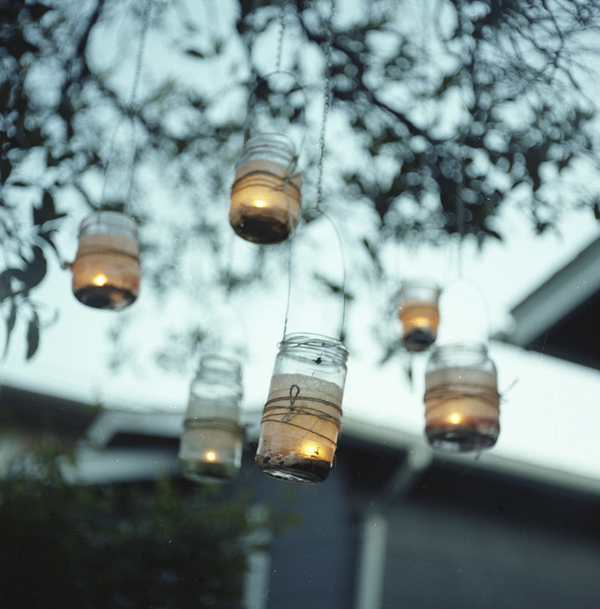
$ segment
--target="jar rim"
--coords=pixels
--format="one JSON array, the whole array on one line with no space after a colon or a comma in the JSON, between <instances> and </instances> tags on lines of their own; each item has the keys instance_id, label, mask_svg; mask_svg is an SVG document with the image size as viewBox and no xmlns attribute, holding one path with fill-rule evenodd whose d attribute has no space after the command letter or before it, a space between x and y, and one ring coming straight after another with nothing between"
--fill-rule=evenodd
<instances>
[{"instance_id":1,"label":"jar rim","mask_svg":"<svg viewBox=\"0 0 600 609\"><path fill-rule=\"evenodd\" d=\"M431 279L423 278L411 279L403 281L397 293L398 297L402 297L407 290L414 289L427 289L433 291L435 294L436 299L438 298L442 290L442 289L438 282Z\"/></svg>"},{"instance_id":2,"label":"jar rim","mask_svg":"<svg viewBox=\"0 0 600 609\"><path fill-rule=\"evenodd\" d=\"M80 224L79 231L80 235L96 223L99 225L104 224L111 229L115 229L121 231L128 231L132 232L137 236L138 225L136 221L129 215L123 212L103 210L98 210L84 217Z\"/></svg>"},{"instance_id":3,"label":"jar rim","mask_svg":"<svg viewBox=\"0 0 600 609\"><path fill-rule=\"evenodd\" d=\"M296 167L298 160L298 154L294 143L289 137L283 134L275 132L262 132L249 137L244 143L242 153L240 158L236 164L236 170L245 164L249 156L259 154L278 156L288 165Z\"/></svg>"},{"instance_id":4,"label":"jar rim","mask_svg":"<svg viewBox=\"0 0 600 609\"><path fill-rule=\"evenodd\" d=\"M245 149L249 144L253 144L256 140L260 140L263 138L269 138L270 142L274 142L276 146L277 145L283 146L283 145L291 147L294 151L294 154L296 149L294 144L290 137L282 133L276 132L262 132L254 134L248 137L244 144Z\"/></svg>"},{"instance_id":5,"label":"jar rim","mask_svg":"<svg viewBox=\"0 0 600 609\"><path fill-rule=\"evenodd\" d=\"M320 348L326 347L334 349L337 354L345 361L349 353L347 348L341 340L331 337L319 334L299 332L295 333L286 334L283 339L278 345L280 349L283 347L297 347Z\"/></svg>"},{"instance_id":6,"label":"jar rim","mask_svg":"<svg viewBox=\"0 0 600 609\"><path fill-rule=\"evenodd\" d=\"M221 371L229 371L234 372L237 374L241 374L241 364L238 359L218 354L207 353L201 356L199 362L197 370L197 374L207 367L209 367L214 370Z\"/></svg>"},{"instance_id":7,"label":"jar rim","mask_svg":"<svg viewBox=\"0 0 600 609\"><path fill-rule=\"evenodd\" d=\"M438 356L442 356L449 353L462 352L467 352L481 355L482 359L487 357L488 353L488 347L486 343L480 342L474 342L468 343L448 343L436 346L433 350L431 356L432 359Z\"/></svg>"},{"instance_id":8,"label":"jar rim","mask_svg":"<svg viewBox=\"0 0 600 609\"><path fill-rule=\"evenodd\" d=\"M200 363L207 361L219 361L225 363L231 363L239 366L240 364L239 360L236 358L223 355L216 353L204 353L200 358Z\"/></svg>"}]
</instances>

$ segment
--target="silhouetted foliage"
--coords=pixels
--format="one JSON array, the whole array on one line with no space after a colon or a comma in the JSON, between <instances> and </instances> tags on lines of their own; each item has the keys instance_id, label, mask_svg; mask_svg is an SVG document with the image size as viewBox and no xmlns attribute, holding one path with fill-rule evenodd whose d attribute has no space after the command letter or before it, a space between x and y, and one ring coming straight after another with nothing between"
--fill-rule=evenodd
<instances>
[{"instance_id":1,"label":"silhouetted foliage","mask_svg":"<svg viewBox=\"0 0 600 609\"><path fill-rule=\"evenodd\" d=\"M300 164L306 169L304 205L314 206L320 108L326 57L330 59L332 102L330 115L337 133L327 141L324 204L329 213L351 225L353 216L370 218L369 231L351 231L351 250L362 252L372 273L385 277L382 253L388 243L411 239L437 243L447 236L502 239L504 231L496 218L505 203L521 209L538 234L555 226L563 211L585 205L598 217L598 201L592 185L598 177L597 108L583 84L596 57L595 38L600 20L600 2L575 0L505 0L357 1L330 17L331 1L203 3L201 16L184 0L150 3L149 40L137 99L129 99L145 2L124 0L71 0L36 2L0 1L0 103L2 110L0 229L5 266L0 275L0 298L9 336L18 313L27 322L28 358L36 352L41 317L29 293L45 278L47 258L55 255L55 233L68 219L81 218L86 208L126 208L141 219L144 274L160 298L175 291L237 291L268 275L269 262L262 248L246 249L235 265L226 254L232 243L225 212L233 165L240 152L245 128L285 129L299 141L307 133ZM286 26L281 67L296 79L276 75L257 81L275 70L282 9ZM575 177L583 173L590 178L583 184ZM137 172L130 188L133 158Z\"/></svg>"},{"instance_id":2,"label":"silhouetted foliage","mask_svg":"<svg viewBox=\"0 0 600 609\"><path fill-rule=\"evenodd\" d=\"M247 518L248 498L241 493L231 497L179 481L165 481L95 486L70 485L64 482L60 472L59 461L44 455L20 455L18 464L0 484L0 565L3 575L0 597L1 607L79 607L83 608L154 607L179 609L215 607L237 609L241 606L248 552L261 546L252 532L268 523Z\"/></svg>"}]
</instances>

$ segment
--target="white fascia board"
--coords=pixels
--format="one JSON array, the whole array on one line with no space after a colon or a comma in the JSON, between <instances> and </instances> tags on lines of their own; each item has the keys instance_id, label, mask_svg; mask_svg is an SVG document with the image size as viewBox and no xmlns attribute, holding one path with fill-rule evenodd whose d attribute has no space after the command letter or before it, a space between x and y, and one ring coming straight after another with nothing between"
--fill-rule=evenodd
<instances>
[{"instance_id":1,"label":"white fascia board","mask_svg":"<svg viewBox=\"0 0 600 609\"><path fill-rule=\"evenodd\" d=\"M179 437L183 428L184 415L180 413L129 411L130 412L106 409L91 424L88 431L88 441L95 446L106 446L117 433L133 433L131 434L174 438Z\"/></svg>"},{"instance_id":2,"label":"white fascia board","mask_svg":"<svg viewBox=\"0 0 600 609\"><path fill-rule=\"evenodd\" d=\"M490 471L505 475L584 492L600 495L600 480L521 461L493 453L484 453L480 455L458 455L433 451L424 436L412 434L399 429L347 417L343 419L341 434L390 449L405 451L409 454L412 468L427 469L433 460L441 460L472 468ZM167 450L130 448L99 450L89 448L81 451L77 457L79 475L74 474L76 479L83 482L103 482L148 479L176 473L178 469L176 453ZM182 420L181 414L161 413L128 413L106 410L104 423L101 419L91 432L92 436L102 436L104 441L94 446L105 446L116 433L127 433L165 437L178 437L181 432Z\"/></svg>"},{"instance_id":3,"label":"white fascia board","mask_svg":"<svg viewBox=\"0 0 600 609\"><path fill-rule=\"evenodd\" d=\"M63 474L68 482L75 484L99 484L131 482L175 476L179 470L177 455L173 451L150 449L120 449L98 450L85 447L76 452L75 465L67 464L63 465Z\"/></svg>"},{"instance_id":4,"label":"white fascia board","mask_svg":"<svg viewBox=\"0 0 600 609\"><path fill-rule=\"evenodd\" d=\"M600 480L593 478L521 461L494 453L487 453L462 455L449 452L434 451L429 445L424 436L419 436L385 426L375 425L352 419L343 420L342 433L357 438L394 449L405 450L409 453L413 466L426 468L431 461L442 461L477 469L484 470L508 476L593 494L600 495Z\"/></svg>"},{"instance_id":5,"label":"white fascia board","mask_svg":"<svg viewBox=\"0 0 600 609\"><path fill-rule=\"evenodd\" d=\"M560 270L511 311L515 324L514 330L509 336L503 337L505 341L520 346L526 346L570 313L594 294L600 290L600 239L596 239L572 261Z\"/></svg>"}]
</instances>

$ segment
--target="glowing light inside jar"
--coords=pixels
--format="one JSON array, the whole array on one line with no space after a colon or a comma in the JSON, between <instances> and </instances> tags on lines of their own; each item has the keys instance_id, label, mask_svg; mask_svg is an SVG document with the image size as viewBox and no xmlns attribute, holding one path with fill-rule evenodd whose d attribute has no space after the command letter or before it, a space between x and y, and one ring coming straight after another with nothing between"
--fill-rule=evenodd
<instances>
[{"instance_id":1,"label":"glowing light inside jar","mask_svg":"<svg viewBox=\"0 0 600 609\"><path fill-rule=\"evenodd\" d=\"M218 458L217 457L216 453L212 451L208 451L205 456L207 461L213 462L214 461Z\"/></svg>"},{"instance_id":2,"label":"glowing light inside jar","mask_svg":"<svg viewBox=\"0 0 600 609\"><path fill-rule=\"evenodd\" d=\"M139 248L136 238L135 223L127 216L113 212L101 212L95 216L88 217L81 225L77 255L71 266L73 293L80 302L94 308L120 310L135 301L139 293L141 269L139 259Z\"/></svg>"},{"instance_id":3,"label":"glowing light inside jar","mask_svg":"<svg viewBox=\"0 0 600 609\"><path fill-rule=\"evenodd\" d=\"M262 159L258 159L247 162L237 169L231 195L231 204L229 218L231 226L240 237L253 242L265 244L278 243L286 239L294 229L298 222L301 200L300 190L301 186L301 179L299 174L290 175L290 168L280 163Z\"/></svg>"},{"instance_id":4,"label":"glowing light inside jar","mask_svg":"<svg viewBox=\"0 0 600 609\"><path fill-rule=\"evenodd\" d=\"M320 452L320 448L317 444L309 442L305 442L301 448L301 452L310 457L318 457Z\"/></svg>"},{"instance_id":5,"label":"glowing light inside jar","mask_svg":"<svg viewBox=\"0 0 600 609\"><path fill-rule=\"evenodd\" d=\"M262 423L256 460L259 469L272 476L292 481L309 483L320 482L328 477L336 450L341 416L342 388L334 383L306 375L296 374L278 374L273 376L269 396ZM290 408L290 396L293 396L293 406Z\"/></svg>"},{"instance_id":6,"label":"glowing light inside jar","mask_svg":"<svg viewBox=\"0 0 600 609\"><path fill-rule=\"evenodd\" d=\"M402 324L404 341L406 348L410 351L422 351L428 348L435 340L439 323L439 313L437 302L433 301L409 300L405 300L399 308L399 316Z\"/></svg>"},{"instance_id":7,"label":"glowing light inside jar","mask_svg":"<svg viewBox=\"0 0 600 609\"><path fill-rule=\"evenodd\" d=\"M449 367L426 373L425 382L426 386L425 399L426 434L431 444L437 449L465 452L488 448L494 444L499 434L499 396L497 392L497 380L495 372L459 367Z\"/></svg>"}]
</instances>

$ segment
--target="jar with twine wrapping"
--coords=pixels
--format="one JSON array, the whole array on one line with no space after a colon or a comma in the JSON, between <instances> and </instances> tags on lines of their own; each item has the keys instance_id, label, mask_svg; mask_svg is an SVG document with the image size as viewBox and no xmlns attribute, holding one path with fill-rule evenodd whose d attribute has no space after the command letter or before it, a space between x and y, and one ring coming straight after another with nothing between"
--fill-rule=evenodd
<instances>
[{"instance_id":1,"label":"jar with twine wrapping","mask_svg":"<svg viewBox=\"0 0 600 609\"><path fill-rule=\"evenodd\" d=\"M232 187L229 217L231 226L240 237L258 244L272 244L284 241L294 230L298 222L301 203L301 175L297 169L297 157L294 146L286 136L276 133L262 133L249 138L245 145L243 153L235 169L235 180Z\"/></svg>"},{"instance_id":2,"label":"jar with twine wrapping","mask_svg":"<svg viewBox=\"0 0 600 609\"><path fill-rule=\"evenodd\" d=\"M448 344L435 349L426 368L424 401L425 405L426 435L433 448L457 452L479 451L494 446L499 434L499 394L497 390L497 373L494 364L487 355L487 347L482 344Z\"/></svg>"},{"instance_id":3,"label":"jar with twine wrapping","mask_svg":"<svg viewBox=\"0 0 600 609\"><path fill-rule=\"evenodd\" d=\"M132 218L120 212L108 211L98 211L85 218L81 223L79 231L79 242L76 258L71 265L73 293L79 301L88 306L101 309L118 310L123 309L135 301L139 294L141 271L139 257L139 247L137 239L137 224Z\"/></svg>"},{"instance_id":4,"label":"jar with twine wrapping","mask_svg":"<svg viewBox=\"0 0 600 609\"><path fill-rule=\"evenodd\" d=\"M311 334L289 334L280 344L268 397L264 410L256 459L257 467L267 475L285 480L303 483L319 483L327 478L331 469L337 445L342 413L342 402L346 373L347 350L343 343L332 338Z\"/></svg>"},{"instance_id":5,"label":"jar with twine wrapping","mask_svg":"<svg viewBox=\"0 0 600 609\"><path fill-rule=\"evenodd\" d=\"M419 352L427 350L435 341L440 318L439 313L438 302L441 290L436 283L424 280L411 280L403 283L398 294L399 317L402 325L404 346L408 352Z\"/></svg>"}]
</instances>

